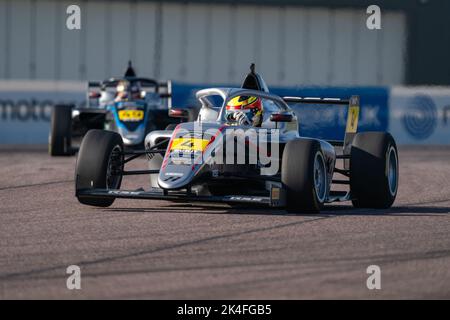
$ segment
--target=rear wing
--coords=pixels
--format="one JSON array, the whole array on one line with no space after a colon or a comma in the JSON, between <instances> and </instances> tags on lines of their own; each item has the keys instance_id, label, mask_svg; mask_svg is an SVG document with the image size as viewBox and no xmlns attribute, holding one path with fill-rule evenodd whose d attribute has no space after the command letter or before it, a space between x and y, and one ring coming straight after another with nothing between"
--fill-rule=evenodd
<instances>
[{"instance_id":1,"label":"rear wing","mask_svg":"<svg viewBox=\"0 0 450 320\"><path fill-rule=\"evenodd\" d=\"M359 102L360 98L356 94L347 100L338 98L332 98L294 97L283 97L283 100L287 103L317 104L332 105L348 105L348 110L346 124L345 135L343 141L328 141L332 144L336 146L343 146L343 155L349 155L352 143L354 137L357 132L359 115L360 104Z\"/></svg>"},{"instance_id":2,"label":"rear wing","mask_svg":"<svg viewBox=\"0 0 450 320\"><path fill-rule=\"evenodd\" d=\"M87 89L86 94L87 107L90 108L95 108L99 107L99 100L101 95L102 87L102 82L98 81L88 81Z\"/></svg>"},{"instance_id":3,"label":"rear wing","mask_svg":"<svg viewBox=\"0 0 450 320\"><path fill-rule=\"evenodd\" d=\"M103 81L89 81L87 87L87 95L88 107L100 107L100 98L102 98L102 105L114 101L116 91L115 89L117 85L122 79L111 79ZM170 80L163 82L158 82L154 80L145 78L133 78L127 80L134 81L139 81L142 90L154 94L158 94L161 99L167 99L167 108L170 109L172 104L172 83Z\"/></svg>"},{"instance_id":4,"label":"rear wing","mask_svg":"<svg viewBox=\"0 0 450 320\"><path fill-rule=\"evenodd\" d=\"M167 80L169 81L159 83L159 94L162 99L167 99L167 106L169 110L172 108L172 84L171 80Z\"/></svg>"},{"instance_id":5,"label":"rear wing","mask_svg":"<svg viewBox=\"0 0 450 320\"><path fill-rule=\"evenodd\" d=\"M172 96L172 83L169 79L168 81L159 83L159 93L162 99L163 98L171 98Z\"/></svg>"}]
</instances>

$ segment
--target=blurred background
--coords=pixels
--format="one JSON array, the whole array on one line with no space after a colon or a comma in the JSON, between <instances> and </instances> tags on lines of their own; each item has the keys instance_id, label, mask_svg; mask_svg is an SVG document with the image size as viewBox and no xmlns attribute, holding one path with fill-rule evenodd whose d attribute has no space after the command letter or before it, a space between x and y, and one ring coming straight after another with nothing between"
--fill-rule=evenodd
<instances>
[{"instance_id":1,"label":"blurred background","mask_svg":"<svg viewBox=\"0 0 450 320\"><path fill-rule=\"evenodd\" d=\"M37 144L46 143L51 106L61 102L84 103L86 80L99 80L122 75L128 60L132 60L139 76L173 81L174 105L194 104L193 94L196 89L218 84L239 85L252 61L273 92L286 95L347 97L359 93L362 102L361 130L390 130L401 143L450 143L450 86L450 56L450 27L448 23L449 1L426 0L392 1L320 0L242 1L225 0L207 1L108 1L0 0L0 143ZM81 10L81 30L69 30L66 26L67 6L77 4ZM365 9L373 3L381 8L381 29L369 30L365 23L370 16ZM327 114L328 126L336 124L343 118L342 114ZM310 111L307 116L317 120L324 115Z\"/></svg>"}]
</instances>

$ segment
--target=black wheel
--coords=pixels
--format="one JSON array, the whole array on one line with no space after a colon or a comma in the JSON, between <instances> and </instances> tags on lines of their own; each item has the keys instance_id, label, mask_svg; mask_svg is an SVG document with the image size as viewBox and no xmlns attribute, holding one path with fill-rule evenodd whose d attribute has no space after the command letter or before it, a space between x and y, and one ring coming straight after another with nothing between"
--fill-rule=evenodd
<instances>
[{"instance_id":1,"label":"black wheel","mask_svg":"<svg viewBox=\"0 0 450 320\"><path fill-rule=\"evenodd\" d=\"M319 213L326 199L327 191L327 172L323 153L319 141L312 139L298 139L290 141L286 144L282 158L282 169L281 173L283 185L287 192L287 210L290 212L302 212Z\"/></svg>"},{"instance_id":2,"label":"black wheel","mask_svg":"<svg viewBox=\"0 0 450 320\"><path fill-rule=\"evenodd\" d=\"M73 153L71 146L71 142L72 112L72 105L55 105L52 112L51 121L50 131L49 136L49 154L52 156L59 156L72 155Z\"/></svg>"},{"instance_id":3,"label":"black wheel","mask_svg":"<svg viewBox=\"0 0 450 320\"><path fill-rule=\"evenodd\" d=\"M82 141L78 155L75 176L76 190L93 188L110 189L119 189L121 184L122 178L123 162L124 158L122 153L123 149L123 142L121 136L117 133L109 131L95 129L88 131ZM114 201L114 199L83 196L79 196L77 191L77 197L80 203L94 206L105 207L110 206Z\"/></svg>"},{"instance_id":4,"label":"black wheel","mask_svg":"<svg viewBox=\"0 0 450 320\"><path fill-rule=\"evenodd\" d=\"M360 208L390 208L396 197L397 193L399 173L398 164L398 154L396 144L391 134L383 132L364 132L357 134L354 138L351 150L350 167L350 186L353 206Z\"/></svg>"}]
</instances>

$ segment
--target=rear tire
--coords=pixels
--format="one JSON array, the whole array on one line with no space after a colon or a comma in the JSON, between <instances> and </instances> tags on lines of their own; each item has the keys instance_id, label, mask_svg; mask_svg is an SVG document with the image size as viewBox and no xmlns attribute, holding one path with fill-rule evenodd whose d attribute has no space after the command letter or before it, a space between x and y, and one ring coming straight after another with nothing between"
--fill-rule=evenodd
<instances>
[{"instance_id":1,"label":"rear tire","mask_svg":"<svg viewBox=\"0 0 450 320\"><path fill-rule=\"evenodd\" d=\"M72 105L55 105L52 111L51 122L49 137L49 154L52 156L61 156L74 155L73 151L71 147L72 125Z\"/></svg>"},{"instance_id":2,"label":"rear tire","mask_svg":"<svg viewBox=\"0 0 450 320\"><path fill-rule=\"evenodd\" d=\"M323 154L319 141L312 139L297 139L288 142L284 149L282 160L282 167L281 176L283 185L287 192L287 203L286 208L288 212L299 212L318 213L324 204L327 192L327 172Z\"/></svg>"},{"instance_id":3,"label":"rear tire","mask_svg":"<svg viewBox=\"0 0 450 320\"><path fill-rule=\"evenodd\" d=\"M364 132L357 134L354 138L351 150L350 167L350 187L353 206L359 208L387 208L391 207L397 195L398 183L398 154L396 144L391 134L384 132Z\"/></svg>"},{"instance_id":4,"label":"rear tire","mask_svg":"<svg viewBox=\"0 0 450 320\"><path fill-rule=\"evenodd\" d=\"M94 206L107 207L111 205L115 199L107 198L83 196L78 196L78 191L82 189L98 188L103 189L119 189L122 181L122 174L115 175L114 172L123 170L123 162L124 158L121 153L123 150L123 142L120 134L114 132L94 129L87 132L82 141L77 160L75 178L77 197L80 203Z\"/></svg>"}]
</instances>

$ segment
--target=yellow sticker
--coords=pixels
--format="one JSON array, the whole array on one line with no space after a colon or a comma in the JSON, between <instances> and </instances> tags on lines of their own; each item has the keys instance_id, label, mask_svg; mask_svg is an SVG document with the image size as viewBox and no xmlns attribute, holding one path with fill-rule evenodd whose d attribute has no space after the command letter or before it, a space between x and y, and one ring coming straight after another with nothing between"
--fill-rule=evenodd
<instances>
[{"instance_id":1,"label":"yellow sticker","mask_svg":"<svg viewBox=\"0 0 450 320\"><path fill-rule=\"evenodd\" d=\"M359 106L350 106L348 112L348 116L346 130L347 133L356 133L357 131L358 124L359 110Z\"/></svg>"},{"instance_id":2,"label":"yellow sticker","mask_svg":"<svg viewBox=\"0 0 450 320\"><path fill-rule=\"evenodd\" d=\"M122 121L139 121L143 120L144 116L144 111L142 110L120 110L118 113L119 119Z\"/></svg>"},{"instance_id":3,"label":"yellow sticker","mask_svg":"<svg viewBox=\"0 0 450 320\"><path fill-rule=\"evenodd\" d=\"M182 150L197 151L201 151L205 150L205 149L209 142L210 141L206 139L192 138L175 138L172 143L171 150Z\"/></svg>"},{"instance_id":4,"label":"yellow sticker","mask_svg":"<svg viewBox=\"0 0 450 320\"><path fill-rule=\"evenodd\" d=\"M272 193L271 196L272 200L279 200L280 198L280 189L278 188L273 188L271 189Z\"/></svg>"}]
</instances>

